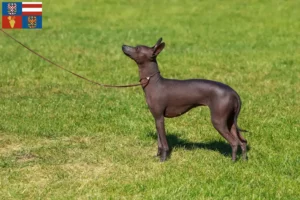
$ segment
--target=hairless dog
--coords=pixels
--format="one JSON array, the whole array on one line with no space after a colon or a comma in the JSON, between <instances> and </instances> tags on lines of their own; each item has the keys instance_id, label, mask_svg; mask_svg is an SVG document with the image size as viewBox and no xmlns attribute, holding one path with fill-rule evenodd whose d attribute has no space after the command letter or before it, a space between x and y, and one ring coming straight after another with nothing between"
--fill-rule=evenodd
<instances>
[{"instance_id":1,"label":"hairless dog","mask_svg":"<svg viewBox=\"0 0 300 200\"><path fill-rule=\"evenodd\" d=\"M241 107L241 101L239 95L230 87L222 83L210 80L200 79L179 80L163 78L160 74L156 58L160 52L164 49L165 45L161 37L153 47L148 47L143 45L139 45L135 47L124 45L122 47L123 52L137 63L139 69L140 81L145 94L146 101L151 112L155 120L158 137L158 149L157 156L159 156L161 162L165 161L169 156L170 150L166 137L164 121L165 117L170 118L179 116L185 113L191 109L198 106L208 106L210 110L212 123L215 128L229 143L232 149L232 160L235 162L238 145L241 145L243 159L247 159L246 152L247 142L240 133L242 130L238 128L237 120Z\"/></svg>"}]
</instances>

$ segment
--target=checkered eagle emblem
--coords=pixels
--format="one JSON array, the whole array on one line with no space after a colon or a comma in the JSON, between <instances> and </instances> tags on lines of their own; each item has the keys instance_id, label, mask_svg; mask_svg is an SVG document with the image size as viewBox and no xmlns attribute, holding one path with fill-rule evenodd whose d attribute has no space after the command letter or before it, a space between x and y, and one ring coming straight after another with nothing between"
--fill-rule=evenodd
<instances>
[{"instance_id":1,"label":"checkered eagle emblem","mask_svg":"<svg viewBox=\"0 0 300 200\"><path fill-rule=\"evenodd\" d=\"M36 28L37 22L36 16L28 16L28 27L31 28Z\"/></svg>"},{"instance_id":2,"label":"checkered eagle emblem","mask_svg":"<svg viewBox=\"0 0 300 200\"><path fill-rule=\"evenodd\" d=\"M16 15L17 11L17 4L15 3L9 3L7 4L8 14L11 15Z\"/></svg>"}]
</instances>

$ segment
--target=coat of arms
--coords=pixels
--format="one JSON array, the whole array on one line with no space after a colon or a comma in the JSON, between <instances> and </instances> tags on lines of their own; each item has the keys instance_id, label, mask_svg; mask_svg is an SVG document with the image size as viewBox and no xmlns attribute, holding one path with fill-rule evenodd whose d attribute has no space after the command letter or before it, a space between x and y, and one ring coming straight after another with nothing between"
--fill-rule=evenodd
<instances>
[{"instance_id":1,"label":"coat of arms","mask_svg":"<svg viewBox=\"0 0 300 200\"><path fill-rule=\"evenodd\" d=\"M36 24L37 21L36 16L29 16L28 19L28 27L31 28L36 28L37 22Z\"/></svg>"},{"instance_id":2,"label":"coat of arms","mask_svg":"<svg viewBox=\"0 0 300 200\"><path fill-rule=\"evenodd\" d=\"M16 16L8 16L8 20L11 27L12 28L14 28L16 22L15 17Z\"/></svg>"},{"instance_id":3,"label":"coat of arms","mask_svg":"<svg viewBox=\"0 0 300 200\"><path fill-rule=\"evenodd\" d=\"M17 11L17 4L15 3L9 3L7 4L8 14L11 15L16 15Z\"/></svg>"},{"instance_id":4,"label":"coat of arms","mask_svg":"<svg viewBox=\"0 0 300 200\"><path fill-rule=\"evenodd\" d=\"M5 0L4 0L0 2L1 6L0 10L2 10L2 23L0 24L0 28L5 29L42 29L42 16L43 7L42 2L19 2L15 1L9 2L4 2Z\"/></svg>"}]
</instances>

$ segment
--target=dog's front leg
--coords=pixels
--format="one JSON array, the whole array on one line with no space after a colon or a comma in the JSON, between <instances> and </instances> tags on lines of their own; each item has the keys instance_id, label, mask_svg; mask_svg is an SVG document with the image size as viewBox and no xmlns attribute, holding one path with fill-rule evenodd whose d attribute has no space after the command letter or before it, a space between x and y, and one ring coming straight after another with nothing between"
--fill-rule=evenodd
<instances>
[{"instance_id":1,"label":"dog's front leg","mask_svg":"<svg viewBox=\"0 0 300 200\"><path fill-rule=\"evenodd\" d=\"M157 142L158 146L157 155L155 156L161 156L162 150L162 145L158 132L157 133Z\"/></svg>"},{"instance_id":2,"label":"dog's front leg","mask_svg":"<svg viewBox=\"0 0 300 200\"><path fill-rule=\"evenodd\" d=\"M160 161L163 162L168 158L170 152L169 149L168 143L166 137L164 122L164 116L160 116L160 117L155 118L157 132L158 134L158 153L160 156Z\"/></svg>"}]
</instances>

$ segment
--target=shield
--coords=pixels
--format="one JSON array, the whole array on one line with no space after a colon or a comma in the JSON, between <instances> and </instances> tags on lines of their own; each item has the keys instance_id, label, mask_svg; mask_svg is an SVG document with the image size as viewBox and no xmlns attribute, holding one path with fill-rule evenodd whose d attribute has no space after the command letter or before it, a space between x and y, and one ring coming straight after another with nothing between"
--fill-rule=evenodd
<instances>
[{"instance_id":1,"label":"shield","mask_svg":"<svg viewBox=\"0 0 300 200\"><path fill-rule=\"evenodd\" d=\"M28 16L28 27L31 28L36 28L37 22L36 24L37 21L36 16Z\"/></svg>"},{"instance_id":2,"label":"shield","mask_svg":"<svg viewBox=\"0 0 300 200\"><path fill-rule=\"evenodd\" d=\"M11 15L16 15L17 11L17 4L15 3L9 3L7 4L8 14Z\"/></svg>"}]
</instances>

